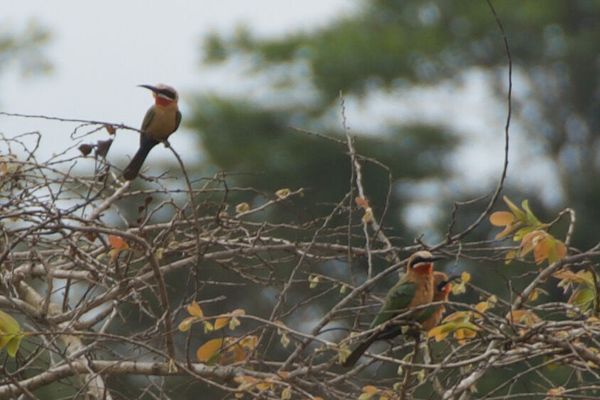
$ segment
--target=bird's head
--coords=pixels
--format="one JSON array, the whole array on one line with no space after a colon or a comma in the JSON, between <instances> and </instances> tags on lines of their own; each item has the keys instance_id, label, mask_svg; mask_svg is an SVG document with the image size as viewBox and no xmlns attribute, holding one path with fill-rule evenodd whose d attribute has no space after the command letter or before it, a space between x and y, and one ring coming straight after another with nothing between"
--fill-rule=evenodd
<instances>
[{"instance_id":1,"label":"bird's head","mask_svg":"<svg viewBox=\"0 0 600 400\"><path fill-rule=\"evenodd\" d=\"M157 84L156 86L143 84L145 85L139 85L137 86L151 90L154 98L155 98L155 104L159 106L164 107L174 104L177 104L178 100L178 94L176 90L172 87L164 84Z\"/></svg>"},{"instance_id":2,"label":"bird's head","mask_svg":"<svg viewBox=\"0 0 600 400\"><path fill-rule=\"evenodd\" d=\"M416 273L420 275L427 275L432 273L433 269L433 261L438 260L444 258L440 256L434 256L428 251L418 251L409 257L408 261L407 266L408 271Z\"/></svg>"}]
</instances>

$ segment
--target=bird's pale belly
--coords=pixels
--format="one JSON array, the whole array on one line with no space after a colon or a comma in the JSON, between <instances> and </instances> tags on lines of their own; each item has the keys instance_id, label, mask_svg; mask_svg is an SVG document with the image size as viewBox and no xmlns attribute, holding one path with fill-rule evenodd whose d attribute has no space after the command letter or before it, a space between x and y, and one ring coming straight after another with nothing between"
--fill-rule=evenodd
<instances>
[{"instance_id":1,"label":"bird's pale belly","mask_svg":"<svg viewBox=\"0 0 600 400\"><path fill-rule=\"evenodd\" d=\"M147 135L156 140L161 141L165 140L177 129L177 117L176 115L177 109L163 109L156 107L154 111L155 114L147 129L145 131Z\"/></svg>"}]
</instances>

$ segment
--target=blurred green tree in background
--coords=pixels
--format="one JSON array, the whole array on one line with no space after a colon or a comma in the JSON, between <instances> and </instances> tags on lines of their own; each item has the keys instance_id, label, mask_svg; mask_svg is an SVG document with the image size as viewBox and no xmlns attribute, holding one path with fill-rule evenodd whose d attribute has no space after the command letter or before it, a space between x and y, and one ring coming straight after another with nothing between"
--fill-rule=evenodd
<instances>
[{"instance_id":1,"label":"blurred green tree in background","mask_svg":"<svg viewBox=\"0 0 600 400\"><path fill-rule=\"evenodd\" d=\"M295 33L282 38L260 38L244 27L231 36L214 34L204 42L204 60L207 65L241 64L247 77L261 83L261 92L235 96L215 94L196 96L188 123L200 133L209 164L214 168L238 174L228 178L239 185L270 190L301 187L309 188L302 205L311 216L321 203L339 202L349 190L350 165L343 145L298 131L305 130L341 139L345 135L340 92L346 101L366 102L373 93L389 94L421 87L435 88L446 82L462 82L471 70L481 71L497 95L498 105L505 104L507 60L502 38L486 2L373 0L361 2L357 13L346 15L315 31ZM600 2L551 0L547 1L515 0L498 2L494 5L507 33L518 85L515 89L513 125L526 135L526 148L511 148L512 152L537 155L551 162L553 176L537 176L542 183L559 181L559 186L549 190L554 200L545 199L537 188L511 187L510 177L507 189L533 201L543 217L557 211L555 207L566 204L577 211L579 222L573 244L584 249L599 240L595 221L599 219L600 181L594 178L599 165L600 91L599 79ZM497 183L495 175L474 190L454 186L441 197L438 190L454 173L450 157L459 146L469 146L452 128L452 114L445 123L433 124L429 121L404 123L392 116L383 121L373 118L368 133L353 129L349 132L357 137L357 151L390 167L393 185L384 228L402 244L409 245L420 232L412 230L405 213L421 183L432 184L424 198L440 212L432 214L431 234L443 235L449 221L452 202L490 193ZM371 165L365 173L366 192L378 216L386 204L387 170ZM480 283L489 282L498 293L509 294L504 286L510 276L521 271L486 273ZM484 207L484 202L460 214L458 226L467 226ZM530 172L527 165L523 170L510 170L508 175L517 181ZM489 226L484 226L469 238L490 238ZM502 135L503 126L488 126L483 134ZM506 111L502 106L495 110L473 110L473 119L481 112L499 113ZM499 148L488 148L489 153L503 151Z\"/></svg>"},{"instance_id":2,"label":"blurred green tree in background","mask_svg":"<svg viewBox=\"0 0 600 400\"><path fill-rule=\"evenodd\" d=\"M250 93L244 98L221 96L197 96L190 124L200 132L209 161L223 170L269 174L238 177L237 181L252 185L308 186L325 199L338 199L347 189L348 165L336 146L298 134L291 127L340 136L343 132L340 114L339 94L351 99L363 99L373 92L393 92L421 86L432 87L449 80L461 80L469 70L482 69L502 101L506 90L506 58L498 29L485 2L377 0L360 3L359 12L345 16L316 31L296 33L283 38L263 39L242 28L231 36L212 35L205 42L205 63L216 65L232 60L245 65L244 73L261 80L272 97L261 103ZM553 192L560 203L572 206L586 222L599 219L600 183L593 178L599 163L597 133L600 126L600 87L598 83L599 3L587 1L515 1L501 1L495 6L507 32L519 85L516 89L515 120L528 136L529 148L512 150L544 155L553 162L560 185ZM396 183L401 179L443 181L453 169L446 163L460 136L450 133L452 116L448 115L448 125L434 126L427 122L407 125L397 120L390 124L375 120L370 123L376 134L352 131L358 138L357 150L389 166ZM411 195L395 190L391 206L393 217L387 222L405 233L400 214ZM373 186L369 192L375 205L382 206L382 178L375 172L365 180ZM594 224L579 227L576 240L584 247L594 241ZM482 182L477 195L492 188L495 181ZM494 126L481 134L501 135L502 126ZM539 199L539 191L531 189L530 197ZM511 171L513 177L528 171ZM466 193L455 193L456 200Z\"/></svg>"},{"instance_id":3,"label":"blurred green tree in background","mask_svg":"<svg viewBox=\"0 0 600 400\"><path fill-rule=\"evenodd\" d=\"M0 33L0 73L17 63L20 71L24 76L34 76L38 74L48 73L51 69L51 64L44 52L44 48L50 42L51 36L49 31L38 23L31 20L21 32L17 32L9 30L10 26L5 24L3 29Z\"/></svg>"}]
</instances>

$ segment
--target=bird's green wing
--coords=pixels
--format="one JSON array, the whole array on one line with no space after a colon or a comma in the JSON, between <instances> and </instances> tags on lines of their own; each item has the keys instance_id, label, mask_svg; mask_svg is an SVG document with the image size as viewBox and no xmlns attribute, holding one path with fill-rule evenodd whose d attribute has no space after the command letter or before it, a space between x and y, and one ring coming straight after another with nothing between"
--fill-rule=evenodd
<instances>
[{"instance_id":1,"label":"bird's green wing","mask_svg":"<svg viewBox=\"0 0 600 400\"><path fill-rule=\"evenodd\" d=\"M374 319L371 324L371 328L379 325L391 319L405 310L411 302L415 295L416 289L416 284L413 282L400 280L394 287L393 286L387 294L383 305Z\"/></svg>"},{"instance_id":2,"label":"bird's green wing","mask_svg":"<svg viewBox=\"0 0 600 400\"><path fill-rule=\"evenodd\" d=\"M429 306L422 309L418 313L415 317L415 320L420 323L422 323L429 319L431 317L432 317L436 310L439 309L440 305L435 306L429 305Z\"/></svg>"},{"instance_id":3,"label":"bird's green wing","mask_svg":"<svg viewBox=\"0 0 600 400\"><path fill-rule=\"evenodd\" d=\"M176 114L176 120L175 131L177 130L181 122L182 116L181 112L178 110Z\"/></svg>"},{"instance_id":4,"label":"bird's green wing","mask_svg":"<svg viewBox=\"0 0 600 400\"><path fill-rule=\"evenodd\" d=\"M141 128L142 131L145 132L149 126L155 114L154 109L152 108L150 108L147 112L143 120Z\"/></svg>"}]
</instances>

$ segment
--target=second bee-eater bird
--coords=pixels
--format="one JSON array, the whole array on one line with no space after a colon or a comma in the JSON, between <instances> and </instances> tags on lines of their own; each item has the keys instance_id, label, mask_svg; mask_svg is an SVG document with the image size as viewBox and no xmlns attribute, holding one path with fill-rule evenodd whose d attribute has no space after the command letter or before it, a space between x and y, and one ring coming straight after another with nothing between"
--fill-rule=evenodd
<instances>
[{"instance_id":1,"label":"second bee-eater bird","mask_svg":"<svg viewBox=\"0 0 600 400\"><path fill-rule=\"evenodd\" d=\"M433 273L433 285L434 293L432 302L447 302L452 286L451 282L456 278L447 279L449 278L445 273L437 271ZM437 326L440 322L445 311L445 307L443 303L437 305L433 305L424 311L426 318L421 324L422 330L426 332Z\"/></svg>"},{"instance_id":2,"label":"second bee-eater bird","mask_svg":"<svg viewBox=\"0 0 600 400\"><path fill-rule=\"evenodd\" d=\"M429 251L419 251L410 256L407 262L406 272L402 277L387 293L382 306L370 325L370 330L410 310L430 303L433 299L434 292L433 283L433 262L443 257L433 256ZM401 327L391 325L376 332L364 340L346 359L343 364L344 368L353 366L372 343L378 340L390 339L402 333ZM419 322L423 318L423 311L407 315L405 319Z\"/></svg>"},{"instance_id":3,"label":"second bee-eater bird","mask_svg":"<svg viewBox=\"0 0 600 400\"><path fill-rule=\"evenodd\" d=\"M148 110L142 122L140 138L140 147L129 164L125 169L122 176L127 180L132 180L136 178L147 156L154 146L161 142L166 141L169 136L178 129L181 121L182 115L178 108L178 92L173 88L163 84L159 84L155 86L147 85L138 85L152 91L155 102Z\"/></svg>"}]
</instances>

